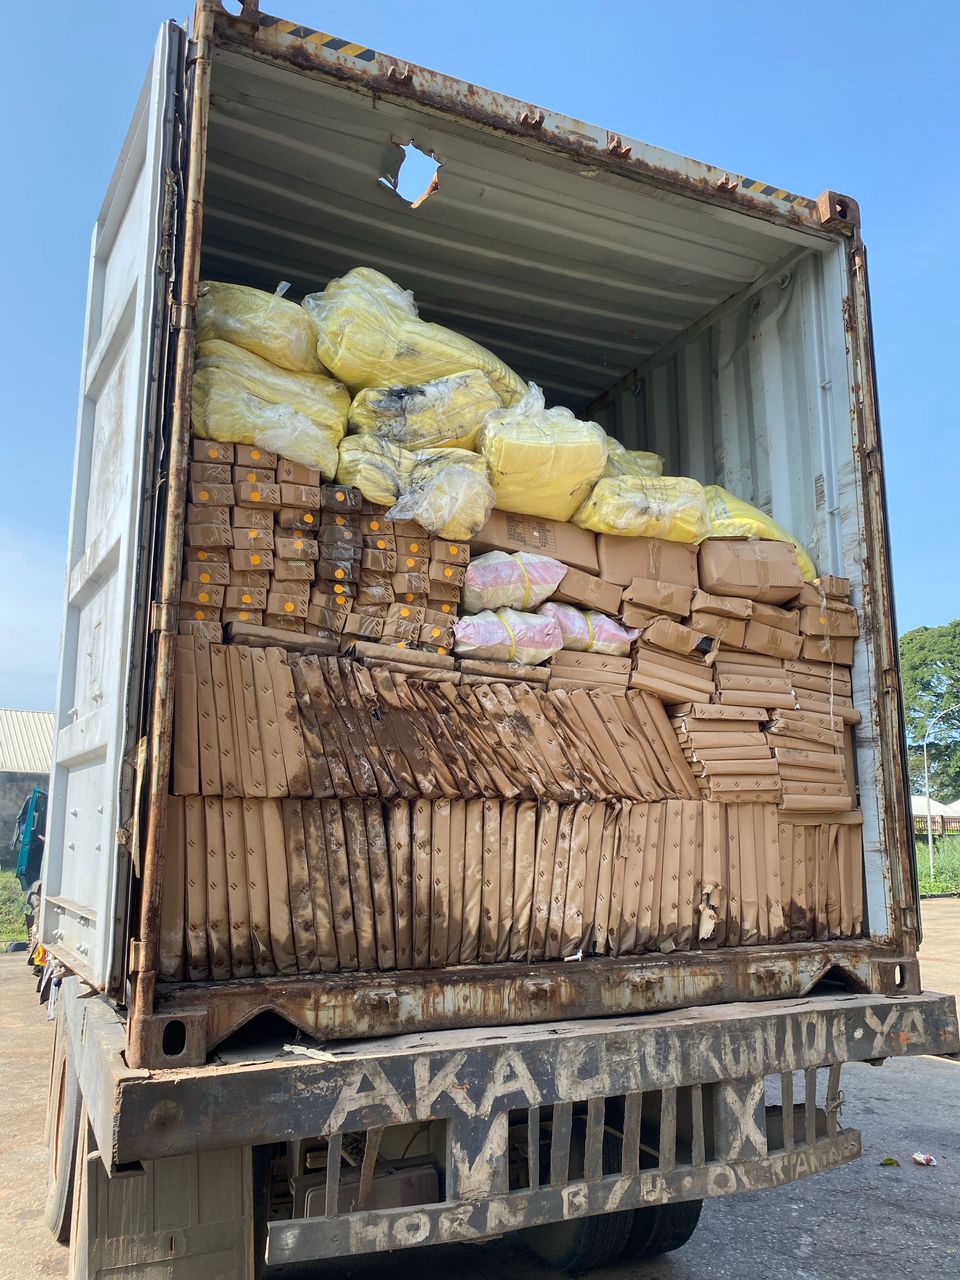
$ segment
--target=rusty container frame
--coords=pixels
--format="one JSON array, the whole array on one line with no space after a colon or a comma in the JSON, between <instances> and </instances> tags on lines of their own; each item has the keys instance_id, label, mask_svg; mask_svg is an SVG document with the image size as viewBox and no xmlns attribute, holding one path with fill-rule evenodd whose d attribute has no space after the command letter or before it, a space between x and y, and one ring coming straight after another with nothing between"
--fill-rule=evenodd
<instances>
[{"instance_id":1,"label":"rusty container frame","mask_svg":"<svg viewBox=\"0 0 960 1280\"><path fill-rule=\"evenodd\" d=\"M218 0L199 0L194 17L188 76L184 190L173 304L175 347L172 405L164 428L167 442L165 531L160 579L154 585L151 625L156 635L150 733L138 776L140 885L139 922L127 952L128 1060L132 1067L198 1066L217 1043L262 1011L274 1011L310 1034L330 1038L382 1036L400 1032L617 1015L742 1000L778 999L807 994L828 973L855 991L913 995L921 990L916 953L920 936L912 830L906 807L906 756L865 255L856 201L830 190L814 201L739 177L367 49L361 59L340 52L345 42L261 15L258 0L244 0L240 16L230 15ZM881 818L893 915L890 939L741 948L683 955L601 959L551 968L511 964L404 974L325 975L159 986L157 955L168 776L171 756L173 671L188 464L195 307L198 292L212 55L218 45L342 83L367 93L407 101L468 121L496 134L531 141L557 154L695 200L844 244L851 292L844 299L853 434L866 538L863 608L873 652L879 705L872 709L885 781ZM163 1052L164 1028L178 1021L180 1053Z\"/></svg>"}]
</instances>

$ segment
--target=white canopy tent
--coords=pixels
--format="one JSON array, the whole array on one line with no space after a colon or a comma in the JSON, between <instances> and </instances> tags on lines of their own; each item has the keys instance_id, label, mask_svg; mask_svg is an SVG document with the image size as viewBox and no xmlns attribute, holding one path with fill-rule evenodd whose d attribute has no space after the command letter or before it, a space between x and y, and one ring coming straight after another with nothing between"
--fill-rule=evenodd
<instances>
[{"instance_id":1,"label":"white canopy tent","mask_svg":"<svg viewBox=\"0 0 960 1280\"><path fill-rule=\"evenodd\" d=\"M929 811L927 798L920 796L911 796L911 807L914 817L926 818L928 812L935 817L960 817L960 802L956 802L951 806L945 805L933 799L929 800Z\"/></svg>"}]
</instances>

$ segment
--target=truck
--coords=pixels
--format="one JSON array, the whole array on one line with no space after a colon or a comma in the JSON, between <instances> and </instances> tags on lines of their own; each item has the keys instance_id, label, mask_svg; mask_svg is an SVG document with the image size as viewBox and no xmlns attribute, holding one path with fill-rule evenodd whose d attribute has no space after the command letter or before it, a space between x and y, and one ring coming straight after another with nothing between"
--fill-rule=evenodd
<instances>
[{"instance_id":1,"label":"truck","mask_svg":"<svg viewBox=\"0 0 960 1280\"><path fill-rule=\"evenodd\" d=\"M842 1065L959 1049L955 1001L922 988L917 956L920 932L866 263L857 201L832 189L810 199L756 178L725 171L261 12L258 0L199 0L191 29L164 25L92 237L40 934L56 1031L50 1077L48 1225L70 1248L71 1276L259 1277L278 1264L522 1233L544 1259L570 1272L674 1249L691 1237L704 1199L780 1185L857 1159L861 1138L840 1118ZM862 826L864 919L860 935L573 958L577 963L501 963L176 982L161 978L159 960L197 297L202 278L306 292L364 262L414 289L427 316L467 333L626 446L658 451L672 473L721 483L769 512L814 551L822 572L849 578L861 629L852 669L853 703L863 714L853 742ZM397 176L412 147L435 162L436 174L419 199L401 197Z\"/></svg>"}]
</instances>

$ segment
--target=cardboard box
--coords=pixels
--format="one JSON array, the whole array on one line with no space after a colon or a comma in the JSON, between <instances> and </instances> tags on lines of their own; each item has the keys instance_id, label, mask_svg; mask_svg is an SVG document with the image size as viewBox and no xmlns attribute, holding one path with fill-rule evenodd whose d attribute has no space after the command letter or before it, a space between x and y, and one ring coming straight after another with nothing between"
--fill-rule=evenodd
<instances>
[{"instance_id":1,"label":"cardboard box","mask_svg":"<svg viewBox=\"0 0 960 1280\"><path fill-rule=\"evenodd\" d=\"M753 615L754 605L751 600L734 597L714 595L702 590L697 590L693 595L689 611L704 614L710 614L739 620L745 622Z\"/></svg>"},{"instance_id":2,"label":"cardboard box","mask_svg":"<svg viewBox=\"0 0 960 1280\"><path fill-rule=\"evenodd\" d=\"M597 536L597 556L600 566L600 577L625 587L636 578L644 578L649 582L669 582L679 587L689 587L695 591L697 586L697 549L682 542L668 542L661 538L622 538L613 533L602 533Z\"/></svg>"},{"instance_id":3,"label":"cardboard box","mask_svg":"<svg viewBox=\"0 0 960 1280\"><path fill-rule=\"evenodd\" d=\"M453 618L457 617L457 602L449 601L437 598L434 594L425 598L425 606L428 611L443 616L447 616Z\"/></svg>"},{"instance_id":4,"label":"cardboard box","mask_svg":"<svg viewBox=\"0 0 960 1280\"><path fill-rule=\"evenodd\" d=\"M378 640L384 632L384 618L358 614L350 611L342 615L342 621L341 634L372 640Z\"/></svg>"},{"instance_id":5,"label":"cardboard box","mask_svg":"<svg viewBox=\"0 0 960 1280\"><path fill-rule=\"evenodd\" d=\"M263 449L258 446L239 445L235 446L235 460L236 464L247 467L248 466L276 469L278 462L276 453Z\"/></svg>"},{"instance_id":6,"label":"cardboard box","mask_svg":"<svg viewBox=\"0 0 960 1280\"><path fill-rule=\"evenodd\" d=\"M266 509L235 507L230 510L232 527L236 529L243 528L254 528L272 531L274 523L274 515L272 510Z\"/></svg>"},{"instance_id":7,"label":"cardboard box","mask_svg":"<svg viewBox=\"0 0 960 1280\"><path fill-rule=\"evenodd\" d=\"M851 593L851 584L849 579L831 575L822 575L815 580L815 585L826 597L843 601L848 601Z\"/></svg>"},{"instance_id":8,"label":"cardboard box","mask_svg":"<svg viewBox=\"0 0 960 1280\"><path fill-rule=\"evenodd\" d=\"M306 618L309 605L309 584L291 584L286 584L286 590L275 589L267 593L265 609L267 614L275 615L281 617ZM297 589L302 585L303 590Z\"/></svg>"},{"instance_id":9,"label":"cardboard box","mask_svg":"<svg viewBox=\"0 0 960 1280\"><path fill-rule=\"evenodd\" d=\"M429 542L429 536L424 528L415 521L403 520L392 522L392 528L394 533L397 538L405 538L418 539L422 541L426 544Z\"/></svg>"},{"instance_id":10,"label":"cardboard box","mask_svg":"<svg viewBox=\"0 0 960 1280\"><path fill-rule=\"evenodd\" d=\"M181 623L185 621L207 622L220 623L221 619L221 612L219 608L197 604L184 603L180 610L180 619Z\"/></svg>"},{"instance_id":11,"label":"cardboard box","mask_svg":"<svg viewBox=\"0 0 960 1280\"><path fill-rule=\"evenodd\" d=\"M363 536L379 536L383 535L395 537L395 532L393 524L384 518L383 509L371 513L361 512L359 520L359 526Z\"/></svg>"},{"instance_id":12,"label":"cardboard box","mask_svg":"<svg viewBox=\"0 0 960 1280\"><path fill-rule=\"evenodd\" d=\"M429 549L430 545L429 539L422 537L395 536L397 554L404 557L413 557L429 561L430 555Z\"/></svg>"},{"instance_id":13,"label":"cardboard box","mask_svg":"<svg viewBox=\"0 0 960 1280\"><path fill-rule=\"evenodd\" d=\"M239 482L234 485L236 505L240 507L251 507L257 510L279 510L281 503L281 497L280 486L276 484L264 484Z\"/></svg>"},{"instance_id":14,"label":"cardboard box","mask_svg":"<svg viewBox=\"0 0 960 1280\"><path fill-rule=\"evenodd\" d=\"M343 512L321 511L320 516L322 527L334 527L349 529L360 532L360 524L359 515L354 512Z\"/></svg>"},{"instance_id":15,"label":"cardboard box","mask_svg":"<svg viewBox=\"0 0 960 1280\"><path fill-rule=\"evenodd\" d=\"M743 649L780 658L796 659L800 654L802 646L802 638L798 635L751 620L746 625Z\"/></svg>"},{"instance_id":16,"label":"cardboard box","mask_svg":"<svg viewBox=\"0 0 960 1280\"><path fill-rule=\"evenodd\" d=\"M799 656L808 661L833 662L846 667L852 666L854 659L854 638L833 636L829 637L802 636L802 646Z\"/></svg>"},{"instance_id":17,"label":"cardboard box","mask_svg":"<svg viewBox=\"0 0 960 1280\"><path fill-rule=\"evenodd\" d=\"M642 631L642 638L646 644L684 655L694 652L704 640L704 635L666 617L659 617L652 622Z\"/></svg>"},{"instance_id":18,"label":"cardboard box","mask_svg":"<svg viewBox=\"0 0 960 1280\"><path fill-rule=\"evenodd\" d=\"M283 458L277 458L277 480L281 483L288 483L318 487L322 484L322 476L320 470Z\"/></svg>"},{"instance_id":19,"label":"cardboard box","mask_svg":"<svg viewBox=\"0 0 960 1280\"><path fill-rule=\"evenodd\" d=\"M631 659L627 656L618 656L570 650L561 650L550 659L551 667L562 669L571 669L605 673L622 677L625 684L631 669Z\"/></svg>"},{"instance_id":20,"label":"cardboard box","mask_svg":"<svg viewBox=\"0 0 960 1280\"><path fill-rule=\"evenodd\" d=\"M419 632L420 624L413 622L405 622L385 619L382 635L385 642L401 642L405 645L416 645L419 641Z\"/></svg>"},{"instance_id":21,"label":"cardboard box","mask_svg":"<svg viewBox=\"0 0 960 1280\"><path fill-rule=\"evenodd\" d=\"M274 552L266 549L253 548L231 549L229 556L231 570L239 572L255 572L272 571L274 564Z\"/></svg>"},{"instance_id":22,"label":"cardboard box","mask_svg":"<svg viewBox=\"0 0 960 1280\"><path fill-rule=\"evenodd\" d=\"M320 487L286 482L279 484L281 504L286 507L298 508L316 511L320 505Z\"/></svg>"},{"instance_id":23,"label":"cardboard box","mask_svg":"<svg viewBox=\"0 0 960 1280\"><path fill-rule=\"evenodd\" d=\"M281 508L277 515L277 527L284 530L301 530L309 532L316 532L320 526L320 515L314 511L308 511L296 508Z\"/></svg>"},{"instance_id":24,"label":"cardboard box","mask_svg":"<svg viewBox=\"0 0 960 1280\"><path fill-rule=\"evenodd\" d=\"M397 571L397 554L391 551L365 548L361 555L361 569L367 571L392 575ZM368 576L364 573L364 577Z\"/></svg>"},{"instance_id":25,"label":"cardboard box","mask_svg":"<svg viewBox=\"0 0 960 1280\"><path fill-rule=\"evenodd\" d=\"M655 610L632 604L626 603L621 605L619 616L626 626L634 628L641 628L658 617L663 616L663 611Z\"/></svg>"},{"instance_id":26,"label":"cardboard box","mask_svg":"<svg viewBox=\"0 0 960 1280\"><path fill-rule=\"evenodd\" d=\"M384 617L389 627L396 624L415 625L419 628L424 623L425 607L402 603L395 603L387 607Z\"/></svg>"},{"instance_id":27,"label":"cardboard box","mask_svg":"<svg viewBox=\"0 0 960 1280\"><path fill-rule=\"evenodd\" d=\"M227 588L222 585L216 585L190 581L181 582L180 598L182 602L202 605L215 609L222 607L224 600L224 593Z\"/></svg>"},{"instance_id":28,"label":"cardboard box","mask_svg":"<svg viewBox=\"0 0 960 1280\"><path fill-rule=\"evenodd\" d=\"M239 622L258 625L262 623L263 617L262 611L243 608L239 609L225 607L222 611L222 620L223 624Z\"/></svg>"},{"instance_id":29,"label":"cardboard box","mask_svg":"<svg viewBox=\"0 0 960 1280\"><path fill-rule=\"evenodd\" d=\"M351 547L351 554L360 554L363 548L363 539L358 529L349 525L334 522L329 524L322 524L317 533L317 539L320 546L325 547L329 546L338 548L345 547Z\"/></svg>"},{"instance_id":30,"label":"cardboard box","mask_svg":"<svg viewBox=\"0 0 960 1280\"><path fill-rule=\"evenodd\" d=\"M678 617L685 617L689 611L693 594L693 587L641 578L634 578L624 590L622 597L624 602L642 606L655 612L672 614Z\"/></svg>"},{"instance_id":31,"label":"cardboard box","mask_svg":"<svg viewBox=\"0 0 960 1280\"><path fill-rule=\"evenodd\" d=\"M466 566L440 561L428 561L428 575L431 582L443 583L458 589L462 588L466 574Z\"/></svg>"},{"instance_id":32,"label":"cardboard box","mask_svg":"<svg viewBox=\"0 0 960 1280\"><path fill-rule=\"evenodd\" d=\"M200 621L192 619L184 619L179 624L178 631L180 635L191 636L214 643L222 643L222 625L218 622Z\"/></svg>"},{"instance_id":33,"label":"cardboard box","mask_svg":"<svg viewBox=\"0 0 960 1280\"><path fill-rule=\"evenodd\" d=\"M448 649L452 648L454 641L453 620L444 618L442 622L428 621L425 616L419 630L419 642L433 646Z\"/></svg>"},{"instance_id":34,"label":"cardboard box","mask_svg":"<svg viewBox=\"0 0 960 1280\"><path fill-rule=\"evenodd\" d=\"M191 462L189 472L190 483L225 485L232 487L233 479L231 466L227 463L211 462Z\"/></svg>"},{"instance_id":35,"label":"cardboard box","mask_svg":"<svg viewBox=\"0 0 960 1280\"><path fill-rule=\"evenodd\" d=\"M430 583L427 574L413 574L397 573L392 576L392 584L395 592L399 598L405 594L422 595L427 595ZM457 598L459 598L459 588L454 588L458 591Z\"/></svg>"},{"instance_id":36,"label":"cardboard box","mask_svg":"<svg viewBox=\"0 0 960 1280\"><path fill-rule=\"evenodd\" d=\"M800 633L800 612L795 609L784 609L774 605L758 602L753 605L753 619L760 623L796 634Z\"/></svg>"},{"instance_id":37,"label":"cardboard box","mask_svg":"<svg viewBox=\"0 0 960 1280\"><path fill-rule=\"evenodd\" d=\"M321 587L314 586L310 591L309 603L318 607L345 610L352 606L350 597L342 594L338 595L328 591Z\"/></svg>"},{"instance_id":38,"label":"cardboard box","mask_svg":"<svg viewBox=\"0 0 960 1280\"><path fill-rule=\"evenodd\" d=\"M325 512L343 512L359 513L362 501L362 495L358 489L332 484L327 484L320 487L320 508Z\"/></svg>"},{"instance_id":39,"label":"cardboard box","mask_svg":"<svg viewBox=\"0 0 960 1280\"><path fill-rule=\"evenodd\" d=\"M231 570L228 585L232 586L259 589L269 589L272 574L265 570Z\"/></svg>"},{"instance_id":40,"label":"cardboard box","mask_svg":"<svg viewBox=\"0 0 960 1280\"><path fill-rule=\"evenodd\" d=\"M470 542L474 555L496 549L507 552L528 551L550 556L571 567L596 574L599 569L595 534L568 523L500 511L495 509L487 522Z\"/></svg>"},{"instance_id":41,"label":"cardboard box","mask_svg":"<svg viewBox=\"0 0 960 1280\"><path fill-rule=\"evenodd\" d=\"M184 536L186 545L191 548L211 549L221 547L228 547L232 545L234 532L229 527L222 524L188 524L185 528Z\"/></svg>"},{"instance_id":42,"label":"cardboard box","mask_svg":"<svg viewBox=\"0 0 960 1280\"><path fill-rule=\"evenodd\" d=\"M363 576L357 588L356 603L368 606L387 606L395 602L397 598L390 580L384 581L370 581ZM424 597L413 597L420 599Z\"/></svg>"},{"instance_id":43,"label":"cardboard box","mask_svg":"<svg viewBox=\"0 0 960 1280\"><path fill-rule=\"evenodd\" d=\"M242 483L273 485L277 484L277 477L276 470L267 468L251 466L244 467L235 465L232 469L231 476L231 484Z\"/></svg>"},{"instance_id":44,"label":"cardboard box","mask_svg":"<svg viewBox=\"0 0 960 1280\"><path fill-rule=\"evenodd\" d=\"M203 585L228 585L230 578L230 568L228 564L192 561L188 561L183 567L183 580Z\"/></svg>"},{"instance_id":45,"label":"cardboard box","mask_svg":"<svg viewBox=\"0 0 960 1280\"><path fill-rule=\"evenodd\" d=\"M216 525L230 528L230 518L231 508L227 506L217 506L201 504L188 503L186 509L186 525Z\"/></svg>"},{"instance_id":46,"label":"cardboard box","mask_svg":"<svg viewBox=\"0 0 960 1280\"><path fill-rule=\"evenodd\" d=\"M795 599L790 602L792 608L801 608L806 606L817 607L821 604L822 598L819 589L812 583L804 582L803 586Z\"/></svg>"},{"instance_id":47,"label":"cardboard box","mask_svg":"<svg viewBox=\"0 0 960 1280\"><path fill-rule=\"evenodd\" d=\"M184 545L184 560L188 562L229 564L230 551L225 546L213 547L195 547Z\"/></svg>"},{"instance_id":48,"label":"cardboard box","mask_svg":"<svg viewBox=\"0 0 960 1280\"><path fill-rule=\"evenodd\" d=\"M319 544L313 537L300 535L295 533L291 535L275 534L275 555L280 558L289 559L304 559L316 562L319 557Z\"/></svg>"},{"instance_id":49,"label":"cardboard box","mask_svg":"<svg viewBox=\"0 0 960 1280\"><path fill-rule=\"evenodd\" d=\"M357 594L357 585L351 582L336 581L332 582L327 579L322 579L318 581L318 586L324 591L336 597L341 597L347 599L352 599Z\"/></svg>"},{"instance_id":50,"label":"cardboard box","mask_svg":"<svg viewBox=\"0 0 960 1280\"><path fill-rule=\"evenodd\" d=\"M235 448L233 444L227 444L215 441L194 438L192 442L192 449L191 456L194 461L201 462L211 462L232 465L235 457Z\"/></svg>"},{"instance_id":51,"label":"cardboard box","mask_svg":"<svg viewBox=\"0 0 960 1280\"><path fill-rule=\"evenodd\" d=\"M264 624L267 628L304 634L306 629L306 619L292 614L272 614L268 612L264 614Z\"/></svg>"},{"instance_id":52,"label":"cardboard box","mask_svg":"<svg viewBox=\"0 0 960 1280\"><path fill-rule=\"evenodd\" d=\"M396 553L396 539L392 533L381 533L372 535L362 534L362 545L365 550L379 550L379 551Z\"/></svg>"},{"instance_id":53,"label":"cardboard box","mask_svg":"<svg viewBox=\"0 0 960 1280\"><path fill-rule=\"evenodd\" d=\"M268 592L266 588L258 588L239 586L230 586L225 590L224 605L230 609L236 609L265 610Z\"/></svg>"},{"instance_id":54,"label":"cardboard box","mask_svg":"<svg viewBox=\"0 0 960 1280\"><path fill-rule=\"evenodd\" d=\"M855 610L851 606L832 604L825 608L804 607L799 614L799 629L806 636L829 636L833 638L856 638L859 634L859 624Z\"/></svg>"},{"instance_id":55,"label":"cardboard box","mask_svg":"<svg viewBox=\"0 0 960 1280\"><path fill-rule=\"evenodd\" d=\"M701 588L714 594L736 596L773 604L783 603L797 596L804 584L793 544L770 540L721 538L708 538L699 545L699 571Z\"/></svg>"},{"instance_id":56,"label":"cardboard box","mask_svg":"<svg viewBox=\"0 0 960 1280\"><path fill-rule=\"evenodd\" d=\"M274 533L272 528L266 529L252 526L250 527L235 527L230 531L232 540L230 545L235 549L239 550L243 549L272 550L274 546Z\"/></svg>"},{"instance_id":57,"label":"cardboard box","mask_svg":"<svg viewBox=\"0 0 960 1280\"><path fill-rule=\"evenodd\" d=\"M622 590L621 586L575 568L568 568L553 596L558 601L580 605L613 615L619 611Z\"/></svg>"},{"instance_id":58,"label":"cardboard box","mask_svg":"<svg viewBox=\"0 0 960 1280\"><path fill-rule=\"evenodd\" d=\"M470 559L470 544L461 542L452 542L441 539L432 539L429 543L429 558L434 561L445 562L464 566L468 564Z\"/></svg>"},{"instance_id":59,"label":"cardboard box","mask_svg":"<svg viewBox=\"0 0 960 1280\"><path fill-rule=\"evenodd\" d=\"M735 647L743 646L747 623L738 619L722 616L712 613L702 613L698 611L691 613L687 625L693 630L722 641Z\"/></svg>"},{"instance_id":60,"label":"cardboard box","mask_svg":"<svg viewBox=\"0 0 960 1280\"><path fill-rule=\"evenodd\" d=\"M461 596L461 587L449 582L428 579L428 584L426 594L439 601L444 601L454 604L459 603Z\"/></svg>"},{"instance_id":61,"label":"cardboard box","mask_svg":"<svg viewBox=\"0 0 960 1280\"><path fill-rule=\"evenodd\" d=\"M316 568L315 562L308 560L278 558L275 563L273 574L274 581L279 582L305 581L310 582L314 580Z\"/></svg>"},{"instance_id":62,"label":"cardboard box","mask_svg":"<svg viewBox=\"0 0 960 1280\"><path fill-rule=\"evenodd\" d=\"M402 553L398 550L394 557L396 564L396 571L402 573L423 575L428 573L430 562L426 556L416 556Z\"/></svg>"},{"instance_id":63,"label":"cardboard box","mask_svg":"<svg viewBox=\"0 0 960 1280\"><path fill-rule=\"evenodd\" d=\"M307 625L311 627L316 627L336 635L342 633L347 619L350 615L347 609L331 608L311 603L308 608Z\"/></svg>"}]
</instances>

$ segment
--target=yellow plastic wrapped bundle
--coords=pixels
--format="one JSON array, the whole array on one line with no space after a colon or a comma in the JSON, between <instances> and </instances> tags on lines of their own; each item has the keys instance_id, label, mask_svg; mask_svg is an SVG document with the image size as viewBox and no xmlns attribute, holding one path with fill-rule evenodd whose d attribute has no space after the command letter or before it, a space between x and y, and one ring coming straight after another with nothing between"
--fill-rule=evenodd
<instances>
[{"instance_id":1,"label":"yellow plastic wrapped bundle","mask_svg":"<svg viewBox=\"0 0 960 1280\"><path fill-rule=\"evenodd\" d=\"M484 416L503 405L487 374L480 370L467 370L418 385L366 388L357 394L349 409L349 430L359 433L375 433L382 438L407 448L434 447L457 447L473 450Z\"/></svg>"},{"instance_id":2,"label":"yellow plastic wrapped bundle","mask_svg":"<svg viewBox=\"0 0 960 1280\"><path fill-rule=\"evenodd\" d=\"M322 363L355 392L365 388L417 385L473 368L487 373L503 404L512 403L524 394L524 381L492 353L471 340L444 327L420 320L412 293L402 289L386 276L369 267L356 267L341 278L330 281L323 292L306 296L302 304L317 329L316 353Z\"/></svg>"},{"instance_id":3,"label":"yellow plastic wrapped bundle","mask_svg":"<svg viewBox=\"0 0 960 1280\"><path fill-rule=\"evenodd\" d=\"M325 478L334 478L338 463L338 444L343 435L343 423L333 414L332 421L322 424L290 404L276 401L251 389L257 383L229 368L210 365L194 370L192 408L193 431L198 437L257 446L320 471Z\"/></svg>"},{"instance_id":4,"label":"yellow plastic wrapped bundle","mask_svg":"<svg viewBox=\"0 0 960 1280\"><path fill-rule=\"evenodd\" d=\"M196 313L198 343L219 338L231 342L282 368L296 372L319 373L323 371L317 357L315 332L309 318L298 304L276 295L252 287L215 282L203 282L200 287Z\"/></svg>"},{"instance_id":5,"label":"yellow plastic wrapped bundle","mask_svg":"<svg viewBox=\"0 0 960 1280\"><path fill-rule=\"evenodd\" d=\"M487 459L498 509L568 522L603 473L607 455L607 436L597 424L579 421L568 408L546 409L542 391L533 382L518 405L488 415L477 441L478 450Z\"/></svg>"},{"instance_id":6,"label":"yellow plastic wrapped bundle","mask_svg":"<svg viewBox=\"0 0 960 1280\"><path fill-rule=\"evenodd\" d=\"M386 514L387 520L413 520L433 536L464 541L474 537L488 520L494 505L495 494L484 472L462 463L449 463L441 468L417 467L407 481L407 489ZM450 450L450 454L464 451Z\"/></svg>"},{"instance_id":7,"label":"yellow plastic wrapped bundle","mask_svg":"<svg viewBox=\"0 0 960 1280\"><path fill-rule=\"evenodd\" d=\"M705 486L708 513L709 531L710 536L747 536L787 542L794 545L804 581L813 582L817 575L816 567L806 550L790 533L762 511L717 485Z\"/></svg>"},{"instance_id":8,"label":"yellow plastic wrapped bundle","mask_svg":"<svg viewBox=\"0 0 960 1280\"><path fill-rule=\"evenodd\" d=\"M297 373L281 368L233 343L215 339L197 344L194 372L211 369L226 371L235 377L246 390L272 403L286 405L310 418L319 426L335 434L337 444L345 433L350 402L349 393L343 385L326 375L317 373Z\"/></svg>"},{"instance_id":9,"label":"yellow plastic wrapped bundle","mask_svg":"<svg viewBox=\"0 0 960 1280\"><path fill-rule=\"evenodd\" d=\"M659 454L638 450L629 450L616 439L607 436L608 452L604 476L611 477L626 475L657 477L663 475L664 459Z\"/></svg>"},{"instance_id":10,"label":"yellow plastic wrapped bundle","mask_svg":"<svg viewBox=\"0 0 960 1280\"><path fill-rule=\"evenodd\" d=\"M345 485L357 487L368 501L381 505L391 505L408 495L410 508L419 503L419 514L392 515L388 518L414 520L439 536L466 540L479 530L493 506L493 492L488 481L486 463L480 455L466 450L447 448L407 450L376 435L359 435L345 437L341 444L337 479ZM456 472L449 479L445 478L448 471Z\"/></svg>"},{"instance_id":11,"label":"yellow plastic wrapped bundle","mask_svg":"<svg viewBox=\"0 0 960 1280\"><path fill-rule=\"evenodd\" d=\"M574 524L599 533L651 537L685 543L699 543L708 533L707 505L703 487L695 480L683 477L653 477L621 476L599 480L590 495L573 517Z\"/></svg>"}]
</instances>

